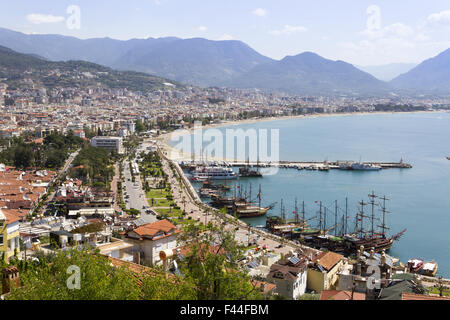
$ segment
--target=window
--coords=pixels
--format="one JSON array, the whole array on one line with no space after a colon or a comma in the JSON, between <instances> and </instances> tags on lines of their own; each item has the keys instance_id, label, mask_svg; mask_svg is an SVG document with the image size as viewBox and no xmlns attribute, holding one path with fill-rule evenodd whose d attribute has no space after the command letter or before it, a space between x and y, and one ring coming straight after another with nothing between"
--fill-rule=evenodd
<instances>
[{"instance_id":1,"label":"window","mask_svg":"<svg viewBox=\"0 0 450 320\"><path fill-rule=\"evenodd\" d=\"M0 236L0 245L3 245L4 244L4 240L3 237L5 236L1 235Z\"/></svg>"},{"instance_id":2,"label":"window","mask_svg":"<svg viewBox=\"0 0 450 320\"><path fill-rule=\"evenodd\" d=\"M284 279L284 277L282 273L281 272L277 272L274 274L274 278L283 279Z\"/></svg>"}]
</instances>

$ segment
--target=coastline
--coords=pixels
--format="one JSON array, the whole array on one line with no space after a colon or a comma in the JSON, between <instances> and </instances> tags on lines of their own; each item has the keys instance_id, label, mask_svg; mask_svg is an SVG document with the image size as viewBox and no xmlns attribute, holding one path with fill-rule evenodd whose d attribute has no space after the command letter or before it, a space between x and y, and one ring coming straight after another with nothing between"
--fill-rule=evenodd
<instances>
[{"instance_id":1,"label":"coastline","mask_svg":"<svg viewBox=\"0 0 450 320\"><path fill-rule=\"evenodd\" d=\"M281 121L299 119L306 119L328 117L362 116L373 115L407 114L429 114L446 112L450 111L410 111L406 112L363 112L341 113L311 114L305 115L283 116L270 117L239 120L224 121L219 123L210 124L202 126L202 130L235 126L255 123L277 121ZM185 129L163 134L156 139L161 143L160 147L165 151L167 157L174 161L178 160L191 161L192 159L192 153L186 153L182 152L170 145L169 141L173 140L175 138L194 133L193 127L188 129ZM236 160L234 159L221 158L213 157L208 158L213 161L220 161L233 162ZM245 159L236 159L239 161L245 161Z\"/></svg>"}]
</instances>

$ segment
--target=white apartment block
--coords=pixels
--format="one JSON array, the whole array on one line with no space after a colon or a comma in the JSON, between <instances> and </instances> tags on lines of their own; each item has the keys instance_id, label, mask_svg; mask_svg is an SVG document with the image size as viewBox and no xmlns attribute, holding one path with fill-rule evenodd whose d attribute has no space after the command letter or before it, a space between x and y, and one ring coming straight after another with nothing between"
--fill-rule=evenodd
<instances>
[{"instance_id":1,"label":"white apartment block","mask_svg":"<svg viewBox=\"0 0 450 320\"><path fill-rule=\"evenodd\" d=\"M91 145L94 147L102 148L117 152L118 154L122 154L124 153L123 146L123 139L120 137L106 137L98 136L91 139Z\"/></svg>"}]
</instances>

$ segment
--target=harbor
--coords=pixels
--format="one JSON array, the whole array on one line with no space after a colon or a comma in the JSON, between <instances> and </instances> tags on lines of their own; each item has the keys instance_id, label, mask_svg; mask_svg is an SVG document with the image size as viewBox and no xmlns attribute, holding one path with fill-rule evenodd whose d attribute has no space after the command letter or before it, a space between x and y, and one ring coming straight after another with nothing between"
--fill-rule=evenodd
<instances>
[{"instance_id":1,"label":"harbor","mask_svg":"<svg viewBox=\"0 0 450 320\"><path fill-rule=\"evenodd\" d=\"M388 232L391 228L388 226L386 217L389 212L386 204L389 199L385 196L378 196L373 192L368 195L368 201L361 200L358 204L359 208L354 218L350 216L348 198L342 208L336 199L332 208L319 201L314 201L319 210L312 213L306 213L304 200L300 203L295 199L292 214L281 198L279 216L273 209L277 203L272 203L266 207L262 205L263 191L260 183L255 199L252 198L252 187L251 183L246 188L237 180L233 185L228 181L219 181L211 179L202 182L200 189L192 186L182 169L176 164L184 181L196 195L197 199L217 210L227 210L225 212L247 224L249 218L260 217L265 219L265 225L253 226L249 225L248 230L255 233L270 234L281 243L297 244L299 248L306 247L321 251L329 251L340 254L350 259L356 259L363 254L372 256L378 259L384 257L390 261L392 269L399 273L415 274L430 284L440 281L436 277L438 269L438 263L433 260L429 261L422 258L410 258L405 264L397 257L390 255L390 249L407 232L406 228L389 237ZM375 211L379 211L381 215L377 216ZM199 180L193 183L200 184ZM364 209L369 206L369 210ZM257 181L260 179L251 179Z\"/></svg>"},{"instance_id":2,"label":"harbor","mask_svg":"<svg viewBox=\"0 0 450 320\"><path fill-rule=\"evenodd\" d=\"M414 167L412 165L401 160L398 162L370 162L342 161L328 161L280 161L275 163L273 162L262 162L258 161L254 162L248 162L236 161L232 162L222 161L182 161L178 164L184 169L192 169L200 166L213 167L231 167L244 168L248 167L259 168L267 168L271 167L282 168L288 168L302 170L318 170L322 171L334 169L335 170L362 170L366 169L368 170L372 169L376 170L385 169L410 169ZM355 165L361 165L356 169Z\"/></svg>"},{"instance_id":3,"label":"harbor","mask_svg":"<svg viewBox=\"0 0 450 320\"><path fill-rule=\"evenodd\" d=\"M273 163L249 159L218 161L211 156L207 165L219 165L233 168L238 176L239 169L248 166L258 169L263 174L262 178L251 178L241 177L219 182L232 187L240 183L243 191L250 190L249 184L253 184L253 203L259 205L255 196L261 183L263 196L261 207L277 203L265 216L242 218L244 222L259 230L265 230L267 216L279 216L281 211L281 198L288 214L287 221L295 220L292 214L296 197L301 209L301 203L305 200L306 211L315 216L320 209L315 201L321 202L332 210L327 210L327 215L331 214L336 198L342 205L347 197L349 202L348 211L353 220L358 209L357 203L363 199L367 203L367 195L373 190L390 198L388 209L396 214L386 214L393 236L407 228L400 241L395 241L389 253L404 262L417 258L424 261L439 260L439 274L445 277L450 277L450 261L442 258L442 245L446 240L449 220L446 214L449 204L445 193L450 189L449 181L448 160L441 155L447 153L445 138L448 131L442 124L449 116L445 114L427 115L410 115L406 116L388 115L363 116L358 118L358 123L353 122L351 117L335 118L299 119L268 122L238 126L244 130L253 127L257 130L262 129L280 128L280 161ZM338 165L351 162L372 164L381 166L383 170L369 171L365 172L339 169ZM189 178L189 165L200 165L206 161L193 161L189 154L183 158L174 158ZM198 182L190 181L197 197L202 184ZM264 173L269 166L279 168L274 175L265 175ZM329 166L329 171L322 172L317 168ZM409 133L412 129L415 133L413 140ZM209 199L202 197L203 202L209 203ZM233 193L231 188L228 197L232 197ZM310 229L317 228L317 222ZM439 220L443 223L431 223Z\"/></svg>"}]
</instances>

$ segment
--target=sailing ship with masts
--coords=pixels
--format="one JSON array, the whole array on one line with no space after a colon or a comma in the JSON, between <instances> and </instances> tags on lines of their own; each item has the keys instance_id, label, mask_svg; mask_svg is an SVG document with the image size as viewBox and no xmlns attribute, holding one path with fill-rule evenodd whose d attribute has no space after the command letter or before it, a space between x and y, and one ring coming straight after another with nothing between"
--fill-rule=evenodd
<instances>
[{"instance_id":1,"label":"sailing ship with masts","mask_svg":"<svg viewBox=\"0 0 450 320\"><path fill-rule=\"evenodd\" d=\"M360 246L364 246L366 248L373 248L374 252L388 251L393 245L395 240L398 240L406 231L406 229L399 233L391 237L387 237L387 232L390 228L386 226L386 214L389 213L386 209L386 203L389 199L384 196L379 199L383 202L377 205L374 200L378 198L373 192L369 196L370 200L367 204L363 201L359 202L360 208L356 216L355 225L355 232L344 236L345 242L349 250L357 250ZM377 206L381 206L381 220L375 217L375 209ZM368 205L371 207L370 215L366 215L364 208ZM370 227L366 229L365 221L369 222ZM380 221L382 224L375 225L376 221ZM378 226L379 231L375 230Z\"/></svg>"},{"instance_id":2,"label":"sailing ship with masts","mask_svg":"<svg viewBox=\"0 0 450 320\"><path fill-rule=\"evenodd\" d=\"M221 209L225 207L229 213L234 215L240 218L244 218L257 217L266 215L269 210L273 208L274 204L266 207L262 207L261 202L261 184L259 187L259 191L257 195L258 205L256 205L251 196L251 183L250 186L250 190L247 195L247 191L243 192L240 183L239 183L234 190L234 195L231 197L224 197L221 195L216 194L211 197L212 202L211 204L215 207ZM236 188L238 189L236 192Z\"/></svg>"},{"instance_id":3,"label":"sailing ship with masts","mask_svg":"<svg viewBox=\"0 0 450 320\"><path fill-rule=\"evenodd\" d=\"M373 249L375 252L388 251L392 246L406 231L406 229L392 237L388 237L386 233L389 228L386 224L386 215L388 212L386 208L387 197L378 198L383 201L379 205L374 202L378 197L373 193L369 195L370 201L367 203L361 200L355 222L355 228L353 232L348 232L349 227L348 222L350 218L347 213L348 209L348 202L346 199L345 212L342 218L338 218L340 209L336 200L334 204L334 210L324 206L322 202L315 201L319 207L318 216L306 220L304 204L302 205L301 220L298 213L297 201L293 212L295 219L293 220L286 219L285 208L281 204L281 215L276 217L272 216L267 218L266 225L266 229L275 234L294 240L298 240L310 246L320 249L325 249L350 255L356 252L360 246ZM381 219L377 218L375 214L375 207L381 206ZM318 220L318 226L315 228L310 227L309 220ZM334 211L334 222L331 227L327 220ZM368 216L365 212L365 207L371 204L371 211ZM365 227L367 223L371 224L369 228ZM380 221L380 225L376 225L376 221ZM376 230L378 227L380 231Z\"/></svg>"},{"instance_id":4,"label":"sailing ship with masts","mask_svg":"<svg viewBox=\"0 0 450 320\"><path fill-rule=\"evenodd\" d=\"M239 176L242 177L261 177L263 176L261 172L259 170L259 159L258 159L256 167L256 171L251 165L250 167L250 162L249 158L247 158L247 162L245 166L240 168L239 169Z\"/></svg>"}]
</instances>

